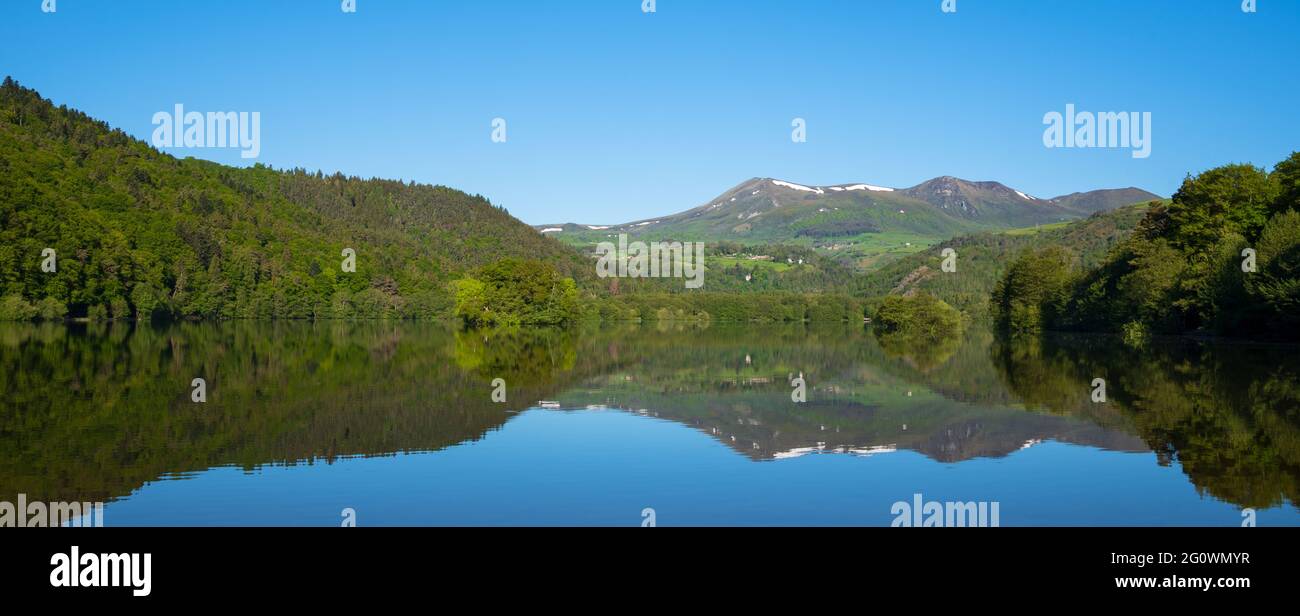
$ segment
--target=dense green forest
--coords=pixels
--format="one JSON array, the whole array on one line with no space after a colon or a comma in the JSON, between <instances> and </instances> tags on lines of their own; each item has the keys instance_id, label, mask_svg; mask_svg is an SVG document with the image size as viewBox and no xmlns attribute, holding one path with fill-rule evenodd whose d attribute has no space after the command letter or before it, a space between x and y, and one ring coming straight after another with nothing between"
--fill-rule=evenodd
<instances>
[{"instance_id":1,"label":"dense green forest","mask_svg":"<svg viewBox=\"0 0 1300 616\"><path fill-rule=\"evenodd\" d=\"M710 292L685 293L645 293L629 294L597 299L591 303L590 309L597 311L602 320L765 322L862 322L864 306L860 300L846 295L832 294L808 294L777 292L755 293Z\"/></svg>"},{"instance_id":2,"label":"dense green forest","mask_svg":"<svg viewBox=\"0 0 1300 616\"><path fill-rule=\"evenodd\" d=\"M527 325L569 325L580 317L583 311L573 279L563 277L552 267L540 261L519 259L506 259L485 266L454 283L456 307L456 314L470 325L508 326Z\"/></svg>"},{"instance_id":3,"label":"dense green forest","mask_svg":"<svg viewBox=\"0 0 1300 616\"><path fill-rule=\"evenodd\" d=\"M234 168L195 159L177 159L77 111L55 105L7 78L0 88L0 318L235 318L422 317L451 315L452 297L447 284L464 272L510 256L542 259L570 278L592 278L589 266L577 252L541 235L484 199L445 187L266 168ZM355 272L343 271L344 249L355 251ZM42 271L46 248L54 249L53 272Z\"/></svg>"},{"instance_id":4,"label":"dense green forest","mask_svg":"<svg viewBox=\"0 0 1300 616\"><path fill-rule=\"evenodd\" d=\"M1023 252L1000 279L989 302L998 326L1012 331L1065 330L1120 332L1131 342L1141 342L1151 334L1206 332L1232 336L1300 339L1300 189L1300 153L1296 153L1269 172L1253 166L1237 164L1215 168L1186 179L1169 203L1150 207L1131 236L1111 250L1099 265L1079 268L1064 249L1054 246Z\"/></svg>"},{"instance_id":5,"label":"dense green forest","mask_svg":"<svg viewBox=\"0 0 1300 616\"><path fill-rule=\"evenodd\" d=\"M874 323L876 331L886 333L902 333L920 336L930 339L945 337L959 333L963 326L961 313L945 302L927 293L922 292L905 295L891 295L883 299L874 314Z\"/></svg>"},{"instance_id":6,"label":"dense green forest","mask_svg":"<svg viewBox=\"0 0 1300 616\"><path fill-rule=\"evenodd\" d=\"M1090 267L1100 263L1110 250L1128 237L1152 204L1139 204L1096 213L1080 221L996 233L990 232L960 236L940 243L920 253L903 258L856 280L855 294L870 298L921 291L934 295L975 319L987 317L989 295L1018 253L1029 248L1047 245L1059 246L1068 253L1068 258L1080 267ZM945 272L941 270L942 252L949 247L956 252L956 271Z\"/></svg>"}]
</instances>

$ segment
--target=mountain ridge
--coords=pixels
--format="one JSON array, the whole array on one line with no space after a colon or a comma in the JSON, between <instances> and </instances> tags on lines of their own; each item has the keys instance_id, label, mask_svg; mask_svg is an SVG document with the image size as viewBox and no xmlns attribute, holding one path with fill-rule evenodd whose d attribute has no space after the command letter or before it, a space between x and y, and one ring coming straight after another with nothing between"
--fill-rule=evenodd
<instances>
[{"instance_id":1,"label":"mountain ridge","mask_svg":"<svg viewBox=\"0 0 1300 616\"><path fill-rule=\"evenodd\" d=\"M803 193L809 197L844 196L859 192L876 196L904 196L949 210L962 210L965 218L976 218L977 205L986 205L1001 200L1049 207L1049 215L1083 218L1093 213L1145 201L1161 199L1159 195L1136 187L1106 188L1075 192L1048 198L1039 198L997 181L985 180L975 181L942 174L909 187L893 187L861 182L826 185L803 184L772 177L753 177L730 188L705 203L674 214L632 220L622 223L585 223L569 222L532 225L535 229L552 233L577 230L631 232L643 231L647 227L688 216L693 217L740 200L748 190L751 197L760 194L765 183L774 194L788 196ZM1025 225L1008 224L1003 227L1032 226L1035 221ZM979 203L972 204L972 197L979 197Z\"/></svg>"}]
</instances>

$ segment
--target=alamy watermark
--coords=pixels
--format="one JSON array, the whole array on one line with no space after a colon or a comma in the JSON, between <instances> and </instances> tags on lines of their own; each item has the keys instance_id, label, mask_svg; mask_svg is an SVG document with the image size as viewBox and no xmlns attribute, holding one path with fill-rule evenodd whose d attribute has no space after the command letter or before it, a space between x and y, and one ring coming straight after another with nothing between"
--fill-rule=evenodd
<instances>
[{"instance_id":1,"label":"alamy watermark","mask_svg":"<svg viewBox=\"0 0 1300 616\"><path fill-rule=\"evenodd\" d=\"M1000 502L973 501L967 502L953 502L924 501L921 493L915 493L911 502L897 501L891 506L890 513L896 516L890 527L1000 527Z\"/></svg>"},{"instance_id":2,"label":"alamy watermark","mask_svg":"<svg viewBox=\"0 0 1300 616\"><path fill-rule=\"evenodd\" d=\"M260 112L211 112L203 113L195 111L186 112L183 105L178 103L172 112L160 111L153 115L152 124L156 127L152 136L152 144L158 148L241 148L241 158L250 159L260 156Z\"/></svg>"},{"instance_id":3,"label":"alamy watermark","mask_svg":"<svg viewBox=\"0 0 1300 616\"><path fill-rule=\"evenodd\" d=\"M491 399L494 403L505 403L507 400L507 390L506 381L502 378L498 377L491 380L492 391L490 395Z\"/></svg>"},{"instance_id":4,"label":"alamy watermark","mask_svg":"<svg viewBox=\"0 0 1300 616\"><path fill-rule=\"evenodd\" d=\"M104 502L59 502L47 503L39 501L28 502L26 494L18 494L16 502L0 501L0 527L104 527Z\"/></svg>"},{"instance_id":5,"label":"alamy watermark","mask_svg":"<svg viewBox=\"0 0 1300 616\"><path fill-rule=\"evenodd\" d=\"M620 232L617 245L611 242L599 242L596 249L597 257L596 270L598 277L658 278L663 277L686 278L685 288L696 289L703 287L704 265L704 242L628 242L628 235Z\"/></svg>"},{"instance_id":6,"label":"alamy watermark","mask_svg":"<svg viewBox=\"0 0 1300 616\"><path fill-rule=\"evenodd\" d=\"M113 587L126 587L131 589L134 596L148 596L151 592L151 553L80 553L79 546L73 545L67 553L54 553L50 559L51 571L49 580L52 587Z\"/></svg>"},{"instance_id":7,"label":"alamy watermark","mask_svg":"<svg viewBox=\"0 0 1300 616\"><path fill-rule=\"evenodd\" d=\"M941 265L941 271L945 273L955 273L957 270L957 253L955 249L948 247L942 249L940 254L942 258Z\"/></svg>"},{"instance_id":8,"label":"alamy watermark","mask_svg":"<svg viewBox=\"0 0 1300 616\"><path fill-rule=\"evenodd\" d=\"M1106 386L1106 382L1104 378L1099 377L1092 379L1091 384L1092 388L1090 398L1093 403L1103 403L1107 402Z\"/></svg>"},{"instance_id":9,"label":"alamy watermark","mask_svg":"<svg viewBox=\"0 0 1300 616\"><path fill-rule=\"evenodd\" d=\"M1050 111L1043 116L1043 123L1047 126L1043 135L1043 145L1048 148L1111 148L1132 149L1131 156L1139 160L1150 157L1152 144L1151 112L1100 112L1076 111L1075 104L1066 104L1065 113Z\"/></svg>"}]
</instances>

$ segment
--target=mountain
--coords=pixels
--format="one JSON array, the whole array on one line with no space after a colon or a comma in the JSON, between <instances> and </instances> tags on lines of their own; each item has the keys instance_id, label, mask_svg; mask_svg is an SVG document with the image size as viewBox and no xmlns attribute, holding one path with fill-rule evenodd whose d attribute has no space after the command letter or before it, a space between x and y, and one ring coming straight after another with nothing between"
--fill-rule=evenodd
<instances>
[{"instance_id":1,"label":"mountain","mask_svg":"<svg viewBox=\"0 0 1300 616\"><path fill-rule=\"evenodd\" d=\"M1160 199L1151 193L1137 188L1130 187L1122 189L1110 189L1085 192L1078 192L1054 198L1053 201L1065 208L1087 215L1095 213L1115 209L1126 205Z\"/></svg>"},{"instance_id":2,"label":"mountain","mask_svg":"<svg viewBox=\"0 0 1300 616\"><path fill-rule=\"evenodd\" d=\"M534 225L544 233L584 233L602 235L621 233L689 239L761 239L847 236L888 231L942 233L989 228L1019 228L1080 218L1101 211L1161 197L1136 188L1098 190L1045 199L1035 197L993 181L974 182L944 175L909 188L898 189L859 183L828 186L810 186L769 178L755 178L735 186L706 203L681 213L620 224L602 225L567 223Z\"/></svg>"},{"instance_id":3,"label":"mountain","mask_svg":"<svg viewBox=\"0 0 1300 616\"><path fill-rule=\"evenodd\" d=\"M1083 217L1098 212L1136 203L1159 199L1158 195L1134 188L1097 190L1044 199L1039 198L991 181L974 182L948 176L942 176L902 190L903 194L939 207L952 215L976 221L992 227L1017 228L1059 222Z\"/></svg>"},{"instance_id":4,"label":"mountain","mask_svg":"<svg viewBox=\"0 0 1300 616\"><path fill-rule=\"evenodd\" d=\"M754 178L733 187L708 202L685 212L620 224L600 225L565 223L534 226L538 230L575 246L589 245L625 233L646 239L795 243L825 249L865 268L885 261L880 257L896 257L912 253L947 238L966 233L1027 227L1078 219L1096 212L1160 197L1138 189L1099 190L1042 200L997 182L973 182L945 175L903 190L862 183L815 187L771 178Z\"/></svg>"},{"instance_id":5,"label":"mountain","mask_svg":"<svg viewBox=\"0 0 1300 616\"><path fill-rule=\"evenodd\" d=\"M47 317L214 317L433 316L446 313L451 302L446 283L468 269L510 256L547 260L569 276L592 278L591 265L574 250L538 233L481 197L440 186L272 169L259 165L243 169L190 158L178 159L80 112L54 104L8 78L0 88L0 319L35 309ZM56 271L47 273L40 267L45 249L54 249ZM343 272L343 250L355 250L355 272Z\"/></svg>"},{"instance_id":6,"label":"mountain","mask_svg":"<svg viewBox=\"0 0 1300 616\"><path fill-rule=\"evenodd\" d=\"M670 237L691 240L762 240L848 236L889 230L922 234L951 234L979 226L945 214L939 208L911 198L893 189L861 184L814 187L768 178L754 178L731 188L709 202L681 213L615 225L542 225L535 227L547 233L584 232L592 236L623 232L649 237Z\"/></svg>"},{"instance_id":7,"label":"mountain","mask_svg":"<svg viewBox=\"0 0 1300 616\"><path fill-rule=\"evenodd\" d=\"M904 195L936 206L951 216L997 227L1021 227L1054 222L1073 217L1072 213L1057 205L1051 200L1042 200L993 181L974 182L943 175L899 192Z\"/></svg>"}]
</instances>

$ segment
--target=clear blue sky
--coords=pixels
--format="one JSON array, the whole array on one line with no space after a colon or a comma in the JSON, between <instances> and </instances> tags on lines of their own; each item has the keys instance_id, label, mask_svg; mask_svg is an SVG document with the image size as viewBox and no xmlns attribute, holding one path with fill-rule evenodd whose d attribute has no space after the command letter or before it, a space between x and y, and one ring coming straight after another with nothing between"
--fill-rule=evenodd
<instances>
[{"instance_id":1,"label":"clear blue sky","mask_svg":"<svg viewBox=\"0 0 1300 616\"><path fill-rule=\"evenodd\" d=\"M261 111L263 164L440 183L485 196L527 222L623 222L692 208L751 176L770 176L808 184L863 182L903 188L937 175L997 180L1037 196L1132 184L1168 196L1187 173L1234 161L1269 167L1300 147L1300 1L1258 0L1258 13L1242 13L1239 0L959 0L955 15L940 12L940 0L659 0L656 14L642 14L640 0L358 0L356 14L342 13L339 0L58 0L56 14L41 13L39 0L5 0L0 8L0 73L146 140L152 134L151 116L179 102L196 111ZM1125 150L1044 149L1042 116L1069 103L1089 111L1149 111L1154 115L1151 158L1134 160ZM249 164L233 150L177 151L232 164ZM509 142L492 144L490 123L495 116L507 119ZM792 144L790 122L797 116L808 122L808 143Z\"/></svg>"}]
</instances>

